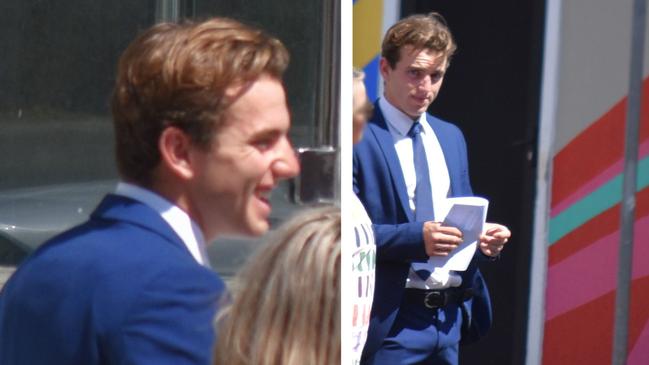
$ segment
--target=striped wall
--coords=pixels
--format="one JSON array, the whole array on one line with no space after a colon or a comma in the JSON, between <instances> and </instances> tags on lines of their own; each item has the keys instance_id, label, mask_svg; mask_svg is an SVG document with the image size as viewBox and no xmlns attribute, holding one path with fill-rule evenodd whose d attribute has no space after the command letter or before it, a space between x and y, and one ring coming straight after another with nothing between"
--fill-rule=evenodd
<instances>
[{"instance_id":1,"label":"striped wall","mask_svg":"<svg viewBox=\"0 0 649 365\"><path fill-rule=\"evenodd\" d=\"M400 7L400 0L353 0L353 66L363 69L366 75L365 79L365 83L369 99L374 101L382 92L379 70L379 66L381 43L382 38L388 28L399 19Z\"/></svg>"},{"instance_id":2,"label":"striped wall","mask_svg":"<svg viewBox=\"0 0 649 365\"><path fill-rule=\"evenodd\" d=\"M549 2L559 6L558 36L553 46L558 50L555 73L556 85L548 97L557 98L552 124L553 129L551 156L550 193L546 241L534 243L545 245L546 259L545 289L541 363L547 365L578 364L601 365L610 364L612 355L619 247L627 103L631 46L631 26L633 0L574 0ZM638 162L630 314L627 365L649 365L649 54L649 37L645 43L644 73Z\"/></svg>"},{"instance_id":3,"label":"striped wall","mask_svg":"<svg viewBox=\"0 0 649 365\"><path fill-rule=\"evenodd\" d=\"M368 95L371 100L375 100L378 94L378 79L379 75L378 66L378 62L380 55L380 48L382 36L383 4L383 0L355 0L353 10L353 65L364 70L366 75L365 82Z\"/></svg>"},{"instance_id":4,"label":"striped wall","mask_svg":"<svg viewBox=\"0 0 649 365\"><path fill-rule=\"evenodd\" d=\"M546 241L534 243L545 245L545 287L541 363L547 365L578 364L599 365L610 364L613 350L614 319L619 255L625 132L631 46L631 25L633 0L574 0L548 2L561 8L553 17L559 18L558 37L545 47L558 50L555 73L556 85L546 97L557 101L552 119L550 191ZM638 162L631 295L627 365L649 365L649 76L649 32L645 31L645 57ZM538 364L531 359L527 364Z\"/></svg>"},{"instance_id":5,"label":"striped wall","mask_svg":"<svg viewBox=\"0 0 649 365\"><path fill-rule=\"evenodd\" d=\"M530 304L526 365L610 364L612 359L616 292L619 256L626 113L630 79L631 36L634 0L546 0L546 21L544 46L543 79L539 134L537 190L531 269ZM632 277L628 334L627 365L649 365L649 29L645 29L644 58L636 197L633 260L631 269Z\"/></svg>"},{"instance_id":6,"label":"striped wall","mask_svg":"<svg viewBox=\"0 0 649 365\"><path fill-rule=\"evenodd\" d=\"M620 223L620 202L622 194L622 180L626 99L622 99L556 154L554 159L548 247L548 259L543 364L609 364L611 356ZM631 316L629 332L629 365L649 364L649 78L643 84L643 104L641 124L636 213Z\"/></svg>"}]
</instances>

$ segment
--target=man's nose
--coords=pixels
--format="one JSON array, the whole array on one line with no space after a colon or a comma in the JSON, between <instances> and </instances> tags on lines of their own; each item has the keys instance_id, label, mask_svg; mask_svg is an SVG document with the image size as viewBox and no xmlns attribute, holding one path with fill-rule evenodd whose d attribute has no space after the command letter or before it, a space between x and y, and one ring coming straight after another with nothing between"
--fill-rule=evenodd
<instances>
[{"instance_id":1,"label":"man's nose","mask_svg":"<svg viewBox=\"0 0 649 365\"><path fill-rule=\"evenodd\" d=\"M272 167L275 177L281 179L286 179L291 178L295 176L299 173L300 169L299 163L295 152L290 142L288 140L283 144L283 148L279 151L280 155L273 163Z\"/></svg>"},{"instance_id":2,"label":"man's nose","mask_svg":"<svg viewBox=\"0 0 649 365\"><path fill-rule=\"evenodd\" d=\"M432 76L430 75L426 75L426 76L422 78L418 86L421 89L429 90L432 86L433 84Z\"/></svg>"}]
</instances>

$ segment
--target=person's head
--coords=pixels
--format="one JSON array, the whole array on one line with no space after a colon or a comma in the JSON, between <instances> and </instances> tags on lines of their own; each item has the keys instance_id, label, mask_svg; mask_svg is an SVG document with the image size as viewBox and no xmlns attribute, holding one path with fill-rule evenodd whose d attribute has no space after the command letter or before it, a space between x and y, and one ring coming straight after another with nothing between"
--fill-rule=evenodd
<instances>
[{"instance_id":1,"label":"person's head","mask_svg":"<svg viewBox=\"0 0 649 365\"><path fill-rule=\"evenodd\" d=\"M338 363L340 358L340 320L341 221L340 210L337 206L303 210L279 228L265 245L261 247L238 275L231 287L232 301L218 316L217 326L218 340L215 350L215 364L241 365L300 365L304 364L323 365Z\"/></svg>"},{"instance_id":2,"label":"person's head","mask_svg":"<svg viewBox=\"0 0 649 365\"><path fill-rule=\"evenodd\" d=\"M215 18L200 23L158 24L141 34L129 45L120 58L112 101L118 171L122 179L155 190L185 209L200 226L208 240L221 233L261 234L267 230L270 207L267 194L279 179L295 176L299 168L287 135L290 123L285 94L281 80L290 56L281 42L259 30L230 19Z\"/></svg>"},{"instance_id":3,"label":"person's head","mask_svg":"<svg viewBox=\"0 0 649 365\"><path fill-rule=\"evenodd\" d=\"M380 71L384 81L384 95L389 102L410 117L415 118L422 114L435 99L443 82L444 75L456 48L452 35L443 17L437 13L432 13L425 15L413 15L399 21L388 30L383 40L382 47L382 57L380 61Z\"/></svg>"},{"instance_id":4,"label":"person's head","mask_svg":"<svg viewBox=\"0 0 649 365\"><path fill-rule=\"evenodd\" d=\"M354 68L353 73L353 144L359 143L362 138L364 128L367 121L371 115L373 107L369 101L366 93L366 89L364 83L364 75L363 71Z\"/></svg>"}]
</instances>

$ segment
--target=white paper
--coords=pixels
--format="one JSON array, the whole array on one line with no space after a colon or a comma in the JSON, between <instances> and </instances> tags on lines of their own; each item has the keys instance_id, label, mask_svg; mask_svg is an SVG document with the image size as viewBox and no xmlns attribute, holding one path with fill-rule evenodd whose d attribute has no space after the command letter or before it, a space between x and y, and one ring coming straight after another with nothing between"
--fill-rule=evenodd
<instances>
[{"instance_id":1,"label":"white paper","mask_svg":"<svg viewBox=\"0 0 649 365\"><path fill-rule=\"evenodd\" d=\"M488 200L480 197L459 197L457 198L448 198L445 203L446 209L438 216L443 217L443 224L447 226L452 226L457 228L463 233L463 242L447 256L433 256L428 260L428 264L448 270L459 271L465 271L472 259L476 250L480 235L483 231L486 219L488 206Z\"/></svg>"}]
</instances>

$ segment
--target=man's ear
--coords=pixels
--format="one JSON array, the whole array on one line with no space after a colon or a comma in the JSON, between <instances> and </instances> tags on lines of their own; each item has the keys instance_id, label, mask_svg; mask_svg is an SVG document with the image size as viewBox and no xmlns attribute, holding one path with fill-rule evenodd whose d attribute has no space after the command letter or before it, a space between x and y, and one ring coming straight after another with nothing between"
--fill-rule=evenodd
<instances>
[{"instance_id":1,"label":"man's ear","mask_svg":"<svg viewBox=\"0 0 649 365\"><path fill-rule=\"evenodd\" d=\"M190 158L190 154L192 147L192 142L190 136L177 127L170 126L165 128L162 132L159 138L158 143L161 159L161 164L172 174L184 180L191 179L194 173Z\"/></svg>"},{"instance_id":2,"label":"man's ear","mask_svg":"<svg viewBox=\"0 0 649 365\"><path fill-rule=\"evenodd\" d=\"M392 68L389 63L385 57L381 57L380 60L379 66L379 70L383 79L386 79L388 72L392 70Z\"/></svg>"}]
</instances>

